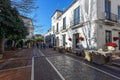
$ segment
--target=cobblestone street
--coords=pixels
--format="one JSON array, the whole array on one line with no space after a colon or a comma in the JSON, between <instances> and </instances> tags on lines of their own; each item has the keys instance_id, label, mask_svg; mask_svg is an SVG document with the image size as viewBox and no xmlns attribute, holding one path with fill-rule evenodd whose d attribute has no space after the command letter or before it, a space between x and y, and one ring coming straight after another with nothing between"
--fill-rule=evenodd
<instances>
[{"instance_id":1,"label":"cobblestone street","mask_svg":"<svg viewBox=\"0 0 120 80\"><path fill-rule=\"evenodd\" d=\"M78 56L72 55L74 54L67 53L65 54L57 52L59 51L55 51L52 49L39 49L35 48L33 49L24 49L14 54L11 58L4 62L5 63L0 64L0 80L120 80L120 70L119 66L117 67L113 65L107 65L109 64L103 65L99 65L92 63L89 62Z\"/></svg>"},{"instance_id":2,"label":"cobblestone street","mask_svg":"<svg viewBox=\"0 0 120 80\"><path fill-rule=\"evenodd\" d=\"M98 65L91 63L88 62L84 60L77 57L71 56L68 55L70 54L65 54L59 53L55 51L54 51L51 49L45 49L41 50L36 51L38 50L35 51L39 52L39 56L38 56L33 60L35 60L34 63L34 80L60 80L58 79L67 80L120 80L120 68L118 69L119 68L115 68L117 69L109 67L105 65L101 66L103 65ZM51 65L54 68L52 69L51 70ZM61 77L56 77L55 75L59 76Z\"/></svg>"}]
</instances>

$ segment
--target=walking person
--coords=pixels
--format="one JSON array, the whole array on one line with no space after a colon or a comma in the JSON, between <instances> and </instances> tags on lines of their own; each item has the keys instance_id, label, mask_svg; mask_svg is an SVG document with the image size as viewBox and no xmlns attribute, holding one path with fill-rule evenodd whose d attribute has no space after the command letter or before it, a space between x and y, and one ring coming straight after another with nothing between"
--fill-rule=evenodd
<instances>
[{"instance_id":1,"label":"walking person","mask_svg":"<svg viewBox=\"0 0 120 80\"><path fill-rule=\"evenodd\" d=\"M46 45L47 44L43 43L43 47L45 50L46 46Z\"/></svg>"},{"instance_id":2,"label":"walking person","mask_svg":"<svg viewBox=\"0 0 120 80\"><path fill-rule=\"evenodd\" d=\"M37 42L36 44L37 48L39 48L39 44Z\"/></svg>"}]
</instances>

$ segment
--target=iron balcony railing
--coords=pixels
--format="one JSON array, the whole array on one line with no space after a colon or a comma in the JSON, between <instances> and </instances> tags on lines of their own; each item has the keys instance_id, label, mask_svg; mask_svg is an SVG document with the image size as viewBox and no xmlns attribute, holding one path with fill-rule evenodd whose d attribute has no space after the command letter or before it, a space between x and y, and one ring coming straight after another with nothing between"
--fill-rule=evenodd
<instances>
[{"instance_id":1,"label":"iron balcony railing","mask_svg":"<svg viewBox=\"0 0 120 80\"><path fill-rule=\"evenodd\" d=\"M80 17L79 17L72 19L70 22L70 26L72 27L77 25L80 24Z\"/></svg>"},{"instance_id":2,"label":"iron balcony railing","mask_svg":"<svg viewBox=\"0 0 120 80\"><path fill-rule=\"evenodd\" d=\"M106 12L104 12L104 18L107 20L115 22L119 22L118 21L120 18L119 16L118 18L118 15L112 13Z\"/></svg>"}]
</instances>

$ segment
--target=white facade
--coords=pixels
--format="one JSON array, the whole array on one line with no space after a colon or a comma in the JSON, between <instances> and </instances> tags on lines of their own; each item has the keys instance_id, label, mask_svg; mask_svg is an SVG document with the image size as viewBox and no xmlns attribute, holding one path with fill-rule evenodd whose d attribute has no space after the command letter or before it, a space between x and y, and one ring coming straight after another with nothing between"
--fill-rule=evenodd
<instances>
[{"instance_id":1,"label":"white facade","mask_svg":"<svg viewBox=\"0 0 120 80\"><path fill-rule=\"evenodd\" d=\"M82 44L83 49L84 48L95 49L101 48L105 49L106 41L106 35L108 30L111 34L109 38L111 38L111 41L116 43L118 46L116 50L119 51L119 40L115 41L114 42L113 37L119 37L120 39L120 25L118 17L118 8L120 5L120 1L118 0L106 0L106 1L110 3L110 8L109 19L108 17L108 13L104 12L106 11L105 4L105 0L75 0L65 11L62 11L56 10L52 17L52 31L56 36L56 42L57 46L62 46L76 48L76 46L78 43ZM63 19L66 18L66 27L67 28L63 29ZM78 9L76 8L79 8L79 19L75 18L76 17L75 14L76 14L75 11L77 12ZM77 40L78 37L83 37L84 39L84 41ZM77 20L79 20L79 23L75 24L76 19ZM63 40L63 36L65 35L65 40ZM68 40L69 37L70 39L71 37L72 41ZM108 9L107 11L109 12ZM58 30L57 28L58 25Z\"/></svg>"},{"instance_id":2,"label":"white facade","mask_svg":"<svg viewBox=\"0 0 120 80\"><path fill-rule=\"evenodd\" d=\"M34 34L34 27L32 21L32 19L27 17L21 16L22 19L24 23L24 26L27 27L29 35L26 36L27 39L29 39L33 38Z\"/></svg>"}]
</instances>

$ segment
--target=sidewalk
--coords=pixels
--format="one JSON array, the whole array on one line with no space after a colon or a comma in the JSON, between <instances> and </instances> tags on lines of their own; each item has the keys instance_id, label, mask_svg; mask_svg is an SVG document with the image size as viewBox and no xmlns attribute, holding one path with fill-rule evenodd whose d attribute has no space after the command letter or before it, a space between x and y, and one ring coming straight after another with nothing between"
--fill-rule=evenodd
<instances>
[{"instance_id":1,"label":"sidewalk","mask_svg":"<svg viewBox=\"0 0 120 80\"><path fill-rule=\"evenodd\" d=\"M7 60L3 61L5 62L0 63L0 80L31 80L31 68L32 58L33 50L31 49L25 49L21 50L17 52L13 55L11 56L12 57L7 59L6 57Z\"/></svg>"}]
</instances>

